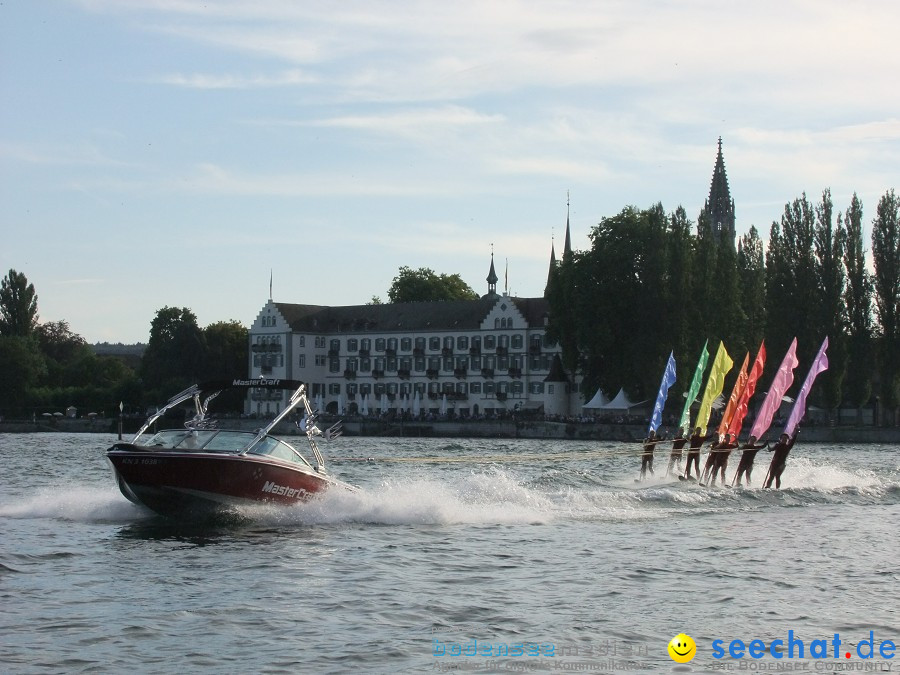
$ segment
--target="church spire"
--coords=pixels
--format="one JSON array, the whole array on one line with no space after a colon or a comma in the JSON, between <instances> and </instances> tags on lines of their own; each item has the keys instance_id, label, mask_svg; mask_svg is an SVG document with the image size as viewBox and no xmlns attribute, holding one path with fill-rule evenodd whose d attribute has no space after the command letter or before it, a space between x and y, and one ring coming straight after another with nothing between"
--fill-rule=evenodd
<instances>
[{"instance_id":1,"label":"church spire","mask_svg":"<svg viewBox=\"0 0 900 675\"><path fill-rule=\"evenodd\" d=\"M493 244L491 244L491 262L488 276L487 276L486 280L488 284L488 296L496 296L496 286L498 279L497 275L495 271L494 260Z\"/></svg>"},{"instance_id":2,"label":"church spire","mask_svg":"<svg viewBox=\"0 0 900 675\"><path fill-rule=\"evenodd\" d=\"M722 150L722 138L719 136L717 155L709 195L702 212L700 226L706 228L706 234L710 234L717 243L725 242L733 247L735 236L735 211L734 202L731 197Z\"/></svg>"},{"instance_id":3,"label":"church spire","mask_svg":"<svg viewBox=\"0 0 900 675\"><path fill-rule=\"evenodd\" d=\"M569 194L567 190L567 217L565 238L563 256L564 261L571 257L572 253L571 241L569 212L570 206Z\"/></svg>"},{"instance_id":4,"label":"church spire","mask_svg":"<svg viewBox=\"0 0 900 675\"><path fill-rule=\"evenodd\" d=\"M557 268L557 262L555 254L555 248L553 238L551 238L551 251L547 282L545 287L544 296L547 297L553 280L555 276Z\"/></svg>"}]
</instances>

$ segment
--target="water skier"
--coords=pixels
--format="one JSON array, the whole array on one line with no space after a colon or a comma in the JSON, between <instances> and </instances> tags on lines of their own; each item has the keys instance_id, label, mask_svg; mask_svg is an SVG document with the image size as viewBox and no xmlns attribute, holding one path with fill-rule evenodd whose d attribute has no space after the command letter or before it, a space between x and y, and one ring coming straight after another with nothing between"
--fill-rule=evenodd
<instances>
[{"instance_id":1,"label":"water skier","mask_svg":"<svg viewBox=\"0 0 900 675\"><path fill-rule=\"evenodd\" d=\"M739 487L741 484L741 476L746 474L746 485L750 486L751 475L756 454L759 450L769 446L768 442L755 445L756 437L751 435L748 440L741 448L743 451L739 463L734 481Z\"/></svg>"},{"instance_id":2,"label":"water skier","mask_svg":"<svg viewBox=\"0 0 900 675\"><path fill-rule=\"evenodd\" d=\"M718 472L720 475L720 483L725 486L725 476L729 457L732 449L737 448L737 443L733 441L730 434L726 433L722 441L713 445L710 453L713 458L712 471L711 473L710 484L715 483L715 477Z\"/></svg>"},{"instance_id":3,"label":"water skier","mask_svg":"<svg viewBox=\"0 0 900 675\"><path fill-rule=\"evenodd\" d=\"M673 441L669 462L666 475L668 476L672 471L673 466L677 463L677 474L681 474L681 470L682 450L688 441L684 434L683 430L680 427L676 437Z\"/></svg>"},{"instance_id":4,"label":"water skier","mask_svg":"<svg viewBox=\"0 0 900 675\"><path fill-rule=\"evenodd\" d=\"M690 480L691 476L691 468L693 462L698 480L701 476L699 464L700 450L703 444L714 435L703 436L700 427L696 427L694 434L691 435L689 441L689 450L687 456L687 460L685 478Z\"/></svg>"},{"instance_id":5,"label":"water skier","mask_svg":"<svg viewBox=\"0 0 900 675\"><path fill-rule=\"evenodd\" d=\"M653 466L653 455L656 444L664 439L657 437L655 430L651 430L647 439L643 440L643 451L641 457L642 458L639 481L644 479L648 470L650 475L654 475Z\"/></svg>"},{"instance_id":6,"label":"water skier","mask_svg":"<svg viewBox=\"0 0 900 675\"><path fill-rule=\"evenodd\" d=\"M774 480L776 485L776 489L780 489L781 483L781 476L786 467L786 460L796 440L798 431L790 439L787 434L782 434L778 441L772 449L773 455L764 487L769 488Z\"/></svg>"}]
</instances>

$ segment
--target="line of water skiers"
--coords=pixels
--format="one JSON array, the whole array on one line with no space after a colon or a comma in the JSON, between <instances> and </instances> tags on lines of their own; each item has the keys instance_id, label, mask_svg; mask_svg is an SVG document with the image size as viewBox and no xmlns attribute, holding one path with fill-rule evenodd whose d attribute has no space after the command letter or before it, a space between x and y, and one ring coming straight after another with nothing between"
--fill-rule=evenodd
<instances>
[{"instance_id":1,"label":"line of water skiers","mask_svg":"<svg viewBox=\"0 0 900 675\"><path fill-rule=\"evenodd\" d=\"M675 438L670 440L657 435L655 431L650 431L648 438L644 439L640 475L640 480L644 479L648 473L653 476L653 461L656 444L672 442L672 447L666 476L670 474L677 465L677 474L681 480L699 480L714 486L718 474L722 485L726 484L725 476L729 457L733 449L741 449L742 453L732 484L741 485L742 476L746 477L746 483L749 487L755 456L759 450L765 448L774 453L764 483L764 488L770 488L774 480L776 489L781 487L781 477L786 467L787 458L796 440L798 431L790 437L786 433L781 435L778 441L769 449L769 442L756 443L757 439L753 436L742 446L727 433L720 439L718 433L714 432L705 436L698 426L688 439L680 429ZM713 440L702 474L700 470L700 452L703 445L709 440ZM687 444L687 462L684 475L681 468L682 453ZM696 479L691 477L692 466L694 467Z\"/></svg>"}]
</instances>

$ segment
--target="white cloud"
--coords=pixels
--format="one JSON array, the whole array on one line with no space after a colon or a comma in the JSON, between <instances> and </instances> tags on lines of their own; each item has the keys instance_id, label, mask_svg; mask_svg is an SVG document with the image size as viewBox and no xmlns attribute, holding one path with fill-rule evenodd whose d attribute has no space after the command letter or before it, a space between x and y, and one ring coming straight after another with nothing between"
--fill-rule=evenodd
<instances>
[{"instance_id":1,"label":"white cloud","mask_svg":"<svg viewBox=\"0 0 900 675\"><path fill-rule=\"evenodd\" d=\"M313 84L317 82L318 79L299 70L291 70L273 75L256 75L252 76L235 74L214 75L210 74L173 74L161 77L157 81L161 83L187 88L202 89L242 89L280 87Z\"/></svg>"}]
</instances>

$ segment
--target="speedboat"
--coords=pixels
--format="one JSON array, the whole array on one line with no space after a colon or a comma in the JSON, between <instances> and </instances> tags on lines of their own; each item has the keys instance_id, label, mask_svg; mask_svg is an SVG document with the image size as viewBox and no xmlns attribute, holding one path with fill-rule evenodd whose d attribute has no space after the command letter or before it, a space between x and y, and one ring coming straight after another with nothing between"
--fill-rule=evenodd
<instances>
[{"instance_id":1,"label":"speedboat","mask_svg":"<svg viewBox=\"0 0 900 675\"><path fill-rule=\"evenodd\" d=\"M312 411L304 383L289 380L257 378L194 385L173 397L147 420L130 442L117 442L106 451L113 468L118 486L127 499L165 516L194 516L232 510L236 507L264 503L292 505L334 488L353 491L358 489L327 474L315 437L331 438L340 435L340 421L323 433L316 424L317 412ZM208 404L223 391L230 388L293 389L287 406L263 428L253 431L218 429L216 420L209 417ZM314 464L292 445L273 435L274 428L298 407L305 414L297 425L308 443ZM152 425L168 411L192 398L196 414L181 428L148 433Z\"/></svg>"}]
</instances>

